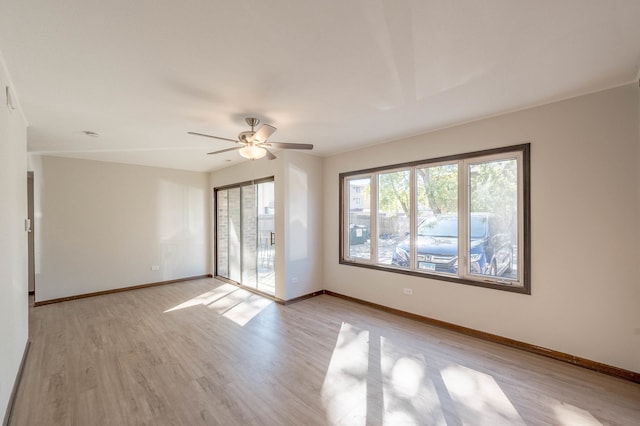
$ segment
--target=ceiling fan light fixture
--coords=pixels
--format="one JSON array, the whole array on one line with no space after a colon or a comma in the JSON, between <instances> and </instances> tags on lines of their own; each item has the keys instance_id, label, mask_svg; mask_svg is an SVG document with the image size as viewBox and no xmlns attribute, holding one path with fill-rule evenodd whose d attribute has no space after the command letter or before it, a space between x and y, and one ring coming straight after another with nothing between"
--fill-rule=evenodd
<instances>
[{"instance_id":1,"label":"ceiling fan light fixture","mask_svg":"<svg viewBox=\"0 0 640 426\"><path fill-rule=\"evenodd\" d=\"M277 142L268 142L269 137L277 130L274 126L267 124L263 124L259 129L255 130L255 126L261 121L253 117L247 117L246 121L252 130L240 132L237 140L195 132L187 132L189 134L227 141L242 145L242 147L237 147L224 149L207 153L209 155L214 154L218 154L237 150L243 158L254 160L262 158L266 156L268 160L273 160L277 157L267 148L288 149L301 149L310 150L314 148L312 144L291 143Z\"/></svg>"},{"instance_id":2,"label":"ceiling fan light fixture","mask_svg":"<svg viewBox=\"0 0 640 426\"><path fill-rule=\"evenodd\" d=\"M253 145L247 145L239 150L240 155L245 158L253 160L263 158L266 154L266 149Z\"/></svg>"}]
</instances>

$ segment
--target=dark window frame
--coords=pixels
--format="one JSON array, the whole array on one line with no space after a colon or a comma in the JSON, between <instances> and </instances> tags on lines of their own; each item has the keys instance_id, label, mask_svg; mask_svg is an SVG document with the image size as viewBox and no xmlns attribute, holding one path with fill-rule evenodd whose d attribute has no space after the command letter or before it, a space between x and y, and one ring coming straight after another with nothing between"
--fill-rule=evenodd
<instances>
[{"instance_id":1,"label":"dark window frame","mask_svg":"<svg viewBox=\"0 0 640 426\"><path fill-rule=\"evenodd\" d=\"M531 295L531 196L530 143L521 144L421 160L340 173L339 182L339 264L413 276L486 288ZM372 262L356 261L345 256L345 225L345 209L348 205L345 201L345 183L348 178L353 177L410 167L423 166L431 164L459 161L500 154L515 153L519 152L522 156L522 189L522 244L518 249L521 253L521 265L518 265L521 275L521 285L510 285L506 283L500 283L488 282L407 269L403 269L381 265Z\"/></svg>"}]
</instances>

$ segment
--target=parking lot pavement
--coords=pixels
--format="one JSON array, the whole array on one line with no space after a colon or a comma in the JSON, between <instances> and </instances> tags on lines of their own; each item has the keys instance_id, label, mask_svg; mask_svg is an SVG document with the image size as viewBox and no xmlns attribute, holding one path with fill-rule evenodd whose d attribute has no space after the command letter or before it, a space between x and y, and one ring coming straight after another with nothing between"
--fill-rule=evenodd
<instances>
[{"instance_id":1,"label":"parking lot pavement","mask_svg":"<svg viewBox=\"0 0 640 426\"><path fill-rule=\"evenodd\" d=\"M393 254L398 241L399 240L392 238L386 239L378 239L378 251L379 255L378 264L387 265L391 264ZM349 247L349 253L351 258L369 260L370 256L370 240L368 240L362 244L354 244ZM511 272L504 274L503 278L517 279L518 270L517 255L517 246L513 245L513 263Z\"/></svg>"},{"instance_id":2,"label":"parking lot pavement","mask_svg":"<svg viewBox=\"0 0 640 426\"><path fill-rule=\"evenodd\" d=\"M397 243L396 239L388 238L390 239L378 239L378 250L379 256L378 263L387 265L391 264L393 254ZM363 244L351 245L349 249L351 258L369 259L370 253L370 240L367 240L367 242Z\"/></svg>"}]
</instances>

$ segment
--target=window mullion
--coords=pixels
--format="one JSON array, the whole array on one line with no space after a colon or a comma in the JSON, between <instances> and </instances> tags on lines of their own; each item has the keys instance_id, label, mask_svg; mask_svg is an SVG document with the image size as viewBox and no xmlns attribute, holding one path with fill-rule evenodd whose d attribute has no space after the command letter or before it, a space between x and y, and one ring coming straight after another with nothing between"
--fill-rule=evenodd
<instances>
[{"instance_id":1,"label":"window mullion","mask_svg":"<svg viewBox=\"0 0 640 426\"><path fill-rule=\"evenodd\" d=\"M345 258L351 258L349 249L350 239L350 231L349 227L350 223L350 211L351 207L350 202L350 179L344 179L342 186L342 203L343 207L342 216L343 224L345 224L342 231L342 252Z\"/></svg>"},{"instance_id":2,"label":"window mullion","mask_svg":"<svg viewBox=\"0 0 640 426\"><path fill-rule=\"evenodd\" d=\"M469 211L469 190L468 167L467 161L461 160L458 164L458 251L458 276L465 277L468 275L468 255L469 251L468 242L469 240L468 235L469 225L468 227Z\"/></svg>"},{"instance_id":3,"label":"window mullion","mask_svg":"<svg viewBox=\"0 0 640 426\"><path fill-rule=\"evenodd\" d=\"M409 180L410 184L410 192L409 190L410 198L410 222L409 226L410 244L410 258L409 267L412 271L417 269L417 261L416 263L417 255L416 245L417 231L417 178L416 167L410 167L410 176Z\"/></svg>"},{"instance_id":4,"label":"window mullion","mask_svg":"<svg viewBox=\"0 0 640 426\"><path fill-rule=\"evenodd\" d=\"M371 263L378 264L378 213L379 208L378 193L378 184L379 174L374 172L371 176L370 218L370 227L371 231L369 235L370 241L370 259Z\"/></svg>"},{"instance_id":5,"label":"window mullion","mask_svg":"<svg viewBox=\"0 0 640 426\"><path fill-rule=\"evenodd\" d=\"M526 247L524 243L525 230L524 227L525 222L524 217L525 212L524 203L524 168L523 153L519 152L516 157L518 170L517 171L517 184L518 188L517 203L517 223L518 221L517 230L517 237L516 241L517 249L516 255L517 263L519 266L524 265L524 251ZM523 284L524 280L523 269L518 267L516 281Z\"/></svg>"}]
</instances>

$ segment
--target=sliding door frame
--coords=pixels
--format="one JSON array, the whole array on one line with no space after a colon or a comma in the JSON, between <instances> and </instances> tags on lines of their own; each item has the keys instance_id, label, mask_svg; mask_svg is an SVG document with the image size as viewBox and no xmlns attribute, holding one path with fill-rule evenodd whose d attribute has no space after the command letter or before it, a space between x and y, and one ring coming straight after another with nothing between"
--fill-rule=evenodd
<instances>
[{"instance_id":1,"label":"sliding door frame","mask_svg":"<svg viewBox=\"0 0 640 426\"><path fill-rule=\"evenodd\" d=\"M240 201L242 204L242 187L251 185L255 186L261 183L270 182L275 182L275 175L263 178L225 185L218 187L214 187L213 191L214 213L213 221L214 235L213 241L214 251L213 267L214 271L214 277L242 285L244 287L253 288L242 283L243 262L242 249L239 261L240 261L240 283L228 277L218 275L218 206L218 192L221 191L238 188L240 191ZM243 228L241 225L239 231L240 232L239 239L242 243L243 235ZM240 224L243 224L243 210L241 206L240 211Z\"/></svg>"}]
</instances>

